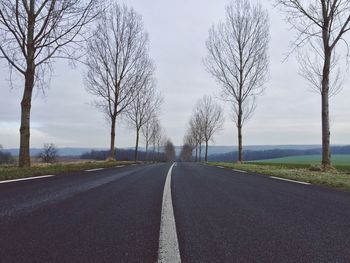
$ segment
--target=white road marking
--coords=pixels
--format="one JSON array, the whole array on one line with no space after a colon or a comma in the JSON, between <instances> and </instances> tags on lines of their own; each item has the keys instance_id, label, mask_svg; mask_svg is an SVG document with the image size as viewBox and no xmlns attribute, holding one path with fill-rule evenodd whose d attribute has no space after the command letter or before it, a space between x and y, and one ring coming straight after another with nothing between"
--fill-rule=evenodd
<instances>
[{"instance_id":1,"label":"white road marking","mask_svg":"<svg viewBox=\"0 0 350 263\"><path fill-rule=\"evenodd\" d=\"M217 166L217 168L224 169L226 168L222 166Z\"/></svg>"},{"instance_id":2,"label":"white road marking","mask_svg":"<svg viewBox=\"0 0 350 263\"><path fill-rule=\"evenodd\" d=\"M307 185L311 185L310 183L304 182L293 180L282 178L271 176L269 177L271 178L281 180L291 182L302 184Z\"/></svg>"},{"instance_id":3,"label":"white road marking","mask_svg":"<svg viewBox=\"0 0 350 263\"><path fill-rule=\"evenodd\" d=\"M43 175L45 176L40 176L32 177L24 178L16 179L8 180L0 181L0 185L1 184L7 183L20 181L31 180L45 178L52 177L56 175Z\"/></svg>"},{"instance_id":4,"label":"white road marking","mask_svg":"<svg viewBox=\"0 0 350 263\"><path fill-rule=\"evenodd\" d=\"M175 165L175 162L170 168L167 175L164 187L163 194L162 207L161 218L160 233L159 240L158 259L157 263L164 263L169 262L176 263L180 263L181 259L180 255L175 221L173 207L171 191L171 176L172 170Z\"/></svg>"},{"instance_id":5,"label":"white road marking","mask_svg":"<svg viewBox=\"0 0 350 263\"><path fill-rule=\"evenodd\" d=\"M85 172L90 172L97 171L104 170L104 168L97 168L95 169L85 170Z\"/></svg>"},{"instance_id":6,"label":"white road marking","mask_svg":"<svg viewBox=\"0 0 350 263\"><path fill-rule=\"evenodd\" d=\"M115 168L121 168L126 166L124 165L118 165L120 166L115 166Z\"/></svg>"},{"instance_id":7,"label":"white road marking","mask_svg":"<svg viewBox=\"0 0 350 263\"><path fill-rule=\"evenodd\" d=\"M232 169L233 171L243 173L247 173L247 171L240 170L236 169Z\"/></svg>"}]
</instances>

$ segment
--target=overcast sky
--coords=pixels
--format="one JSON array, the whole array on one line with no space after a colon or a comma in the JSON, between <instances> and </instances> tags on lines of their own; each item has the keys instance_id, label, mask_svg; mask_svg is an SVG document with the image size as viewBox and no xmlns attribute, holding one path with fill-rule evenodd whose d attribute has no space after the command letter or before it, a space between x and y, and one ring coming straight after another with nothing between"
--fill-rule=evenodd
<instances>
[{"instance_id":1,"label":"overcast sky","mask_svg":"<svg viewBox=\"0 0 350 263\"><path fill-rule=\"evenodd\" d=\"M208 36L208 28L224 19L224 9L229 0L175 0L129 0L125 2L142 15L145 26L150 36L151 54L157 65L156 75L158 86L164 97L164 103L162 108L161 121L167 135L175 144L180 146L195 102L204 95L219 95L220 87L204 69L203 60L206 54L205 42ZM298 74L298 65L293 56L287 62L282 63L285 54L289 49L289 42L293 39L293 35L283 20L283 15L273 8L270 1L264 0L263 5L269 10L271 25L270 60L270 77L265 93L258 98L258 107L253 117L244 127L244 145L296 144L321 144L320 95L309 91L307 83ZM31 120L31 147L41 147L44 143L51 142L61 147L100 147L107 148L109 144L109 129L104 116L91 105L92 97L86 92L82 79L83 67L73 69L65 62L60 61L54 64L55 71L50 87L45 96L38 91L33 102ZM6 148L19 147L19 137L20 103L23 88L19 85L11 89L8 80L9 76L2 62L0 85L0 143ZM331 100L331 139L334 144L350 144L350 88L349 81L345 80L343 91ZM215 145L236 145L236 131L228 110L226 110L226 121L224 130L215 136ZM117 147L134 146L134 131L119 121L116 141Z\"/></svg>"}]
</instances>

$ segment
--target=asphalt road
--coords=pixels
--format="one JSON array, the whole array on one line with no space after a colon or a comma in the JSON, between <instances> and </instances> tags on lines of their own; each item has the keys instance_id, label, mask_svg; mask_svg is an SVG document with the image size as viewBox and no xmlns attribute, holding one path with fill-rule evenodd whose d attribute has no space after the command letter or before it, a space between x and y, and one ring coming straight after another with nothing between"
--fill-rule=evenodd
<instances>
[{"instance_id":1,"label":"asphalt road","mask_svg":"<svg viewBox=\"0 0 350 263\"><path fill-rule=\"evenodd\" d=\"M230 170L192 164L180 164L174 170L172 184L174 208L182 262L350 262L350 194L312 186L282 181L266 177L250 175Z\"/></svg>"},{"instance_id":2,"label":"asphalt road","mask_svg":"<svg viewBox=\"0 0 350 263\"><path fill-rule=\"evenodd\" d=\"M71 175L4 184L0 185L0 262L37 262L64 262L156 262L157 257L163 189L167 171L170 165L166 164L160 165L125 167L92 172L84 172Z\"/></svg>"},{"instance_id":3,"label":"asphalt road","mask_svg":"<svg viewBox=\"0 0 350 263\"><path fill-rule=\"evenodd\" d=\"M175 219L174 230L176 234L181 262L350 262L350 193L313 186L277 180L272 178L190 163L178 163L173 168L171 175L171 186L173 214ZM170 216L163 216L164 201L163 196L164 186L171 164L153 164L107 169L90 172L83 172L33 180L0 184L0 262L142 262L157 262L159 246L161 220Z\"/></svg>"}]
</instances>

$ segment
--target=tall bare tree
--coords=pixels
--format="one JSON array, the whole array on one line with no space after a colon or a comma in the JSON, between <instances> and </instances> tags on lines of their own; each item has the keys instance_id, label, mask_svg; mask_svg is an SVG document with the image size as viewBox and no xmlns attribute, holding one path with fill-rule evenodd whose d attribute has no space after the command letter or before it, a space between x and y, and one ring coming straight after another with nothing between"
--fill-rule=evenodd
<instances>
[{"instance_id":1,"label":"tall bare tree","mask_svg":"<svg viewBox=\"0 0 350 263\"><path fill-rule=\"evenodd\" d=\"M88 41L87 52L87 72L85 77L87 90L98 98L95 101L96 106L102 110L110 122L110 158L115 160L115 141L116 121L118 116L126 110L137 96L143 86L145 85L153 71L153 64L148 55L148 48L149 44L148 35L144 29L141 17L133 9L126 6L115 3L111 3L109 8L99 19L93 33L93 37Z\"/></svg>"},{"instance_id":2,"label":"tall bare tree","mask_svg":"<svg viewBox=\"0 0 350 263\"><path fill-rule=\"evenodd\" d=\"M264 85L267 79L269 61L267 52L269 41L269 20L267 11L263 9L259 3L253 5L247 0L233 0L226 8L226 21L212 27L209 32L209 37L206 43L208 54L205 60L205 64L208 70L219 83L222 87L222 91L223 99L230 102L234 110L234 118L238 132L238 161L243 162L243 139L242 130L244 122L250 117L255 108L255 97L262 93Z\"/></svg>"},{"instance_id":3,"label":"tall bare tree","mask_svg":"<svg viewBox=\"0 0 350 263\"><path fill-rule=\"evenodd\" d=\"M309 0L305 1L295 0L276 0L282 10L286 15L286 19L292 26L298 34L293 44L293 50L304 48L312 49L314 57L310 57L308 53L306 58L301 55L301 68L302 74L321 95L322 107L321 111L322 121L322 166L325 171L331 166L329 106L329 97L339 90L338 82L339 76L339 71L335 70L337 61L336 49L341 42L345 44L345 48L348 49L348 45L344 36L350 29L350 0ZM335 75L331 75L332 69Z\"/></svg>"},{"instance_id":4,"label":"tall bare tree","mask_svg":"<svg viewBox=\"0 0 350 263\"><path fill-rule=\"evenodd\" d=\"M142 86L140 91L127 109L127 115L128 121L136 131L135 156L135 161L137 161L138 155L138 150L140 133L141 129L145 124L151 120L154 115L156 115L159 110L162 100L161 96L156 90L152 76L150 76L148 80L146 80L144 85Z\"/></svg>"},{"instance_id":5,"label":"tall bare tree","mask_svg":"<svg viewBox=\"0 0 350 263\"><path fill-rule=\"evenodd\" d=\"M204 141L204 137L201 119L198 113L194 112L194 115L191 117L189 125L189 134L192 138L194 142L195 146L195 160L196 162L201 161L201 159L202 151L201 153L202 148L202 144Z\"/></svg>"},{"instance_id":6,"label":"tall bare tree","mask_svg":"<svg viewBox=\"0 0 350 263\"><path fill-rule=\"evenodd\" d=\"M168 162L174 162L176 159L176 155L175 148L173 144L170 140L167 140L164 147L164 151L167 163Z\"/></svg>"},{"instance_id":7,"label":"tall bare tree","mask_svg":"<svg viewBox=\"0 0 350 263\"><path fill-rule=\"evenodd\" d=\"M0 57L6 60L10 68L10 73L14 70L24 78L24 86L21 104L20 150L19 157L19 167L30 167L30 115L31 111L32 95L34 87L45 88L48 84L49 79L51 75L53 61L58 58L72 58L76 55L75 51L80 50L80 45L82 40L81 36L86 34L83 30L87 24L93 20L97 14L95 7L98 1L68 0L57 0L53 1L43 0L0 0Z\"/></svg>"},{"instance_id":8,"label":"tall bare tree","mask_svg":"<svg viewBox=\"0 0 350 263\"><path fill-rule=\"evenodd\" d=\"M159 162L161 161L161 157L160 152L161 154L161 148L165 143L166 138L165 136L164 129L160 126L157 132L155 137L156 139L157 155L157 161Z\"/></svg>"},{"instance_id":9,"label":"tall bare tree","mask_svg":"<svg viewBox=\"0 0 350 263\"><path fill-rule=\"evenodd\" d=\"M182 146L180 154L180 160L184 162L188 162L192 161L192 153L193 149L191 145L187 143L186 143Z\"/></svg>"},{"instance_id":10,"label":"tall bare tree","mask_svg":"<svg viewBox=\"0 0 350 263\"><path fill-rule=\"evenodd\" d=\"M160 143L162 138L162 131L159 119L157 118L159 117L154 117L156 118L151 119L151 127L150 138L150 142L152 145L153 150L152 155L152 160L153 162L156 161L156 151L158 143Z\"/></svg>"},{"instance_id":11,"label":"tall bare tree","mask_svg":"<svg viewBox=\"0 0 350 263\"><path fill-rule=\"evenodd\" d=\"M149 145L151 144L152 130L152 126L154 122L153 120L157 117L154 114L141 128L141 130L143 137L145 145L146 156L145 158L147 162L149 158Z\"/></svg>"},{"instance_id":12,"label":"tall bare tree","mask_svg":"<svg viewBox=\"0 0 350 263\"><path fill-rule=\"evenodd\" d=\"M200 100L198 101L196 110L199 117L199 121L201 122L200 128L202 132L205 144L205 161L208 162L208 147L209 141L213 139L213 135L222 128L224 120L222 108L216 103L214 101L211 97L205 96Z\"/></svg>"}]
</instances>

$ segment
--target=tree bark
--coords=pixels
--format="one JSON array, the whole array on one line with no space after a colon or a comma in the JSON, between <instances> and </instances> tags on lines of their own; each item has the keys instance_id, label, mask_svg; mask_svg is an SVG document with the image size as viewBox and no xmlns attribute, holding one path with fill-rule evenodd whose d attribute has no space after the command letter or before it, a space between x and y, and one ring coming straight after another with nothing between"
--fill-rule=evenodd
<instances>
[{"instance_id":1,"label":"tree bark","mask_svg":"<svg viewBox=\"0 0 350 263\"><path fill-rule=\"evenodd\" d=\"M116 122L116 118L112 118L111 130L111 134L110 151L110 159L114 160L116 159L115 146L115 136Z\"/></svg>"},{"instance_id":2,"label":"tree bark","mask_svg":"<svg viewBox=\"0 0 350 263\"><path fill-rule=\"evenodd\" d=\"M199 162L201 162L201 154L202 146L200 142L199 147Z\"/></svg>"},{"instance_id":3,"label":"tree bark","mask_svg":"<svg viewBox=\"0 0 350 263\"><path fill-rule=\"evenodd\" d=\"M147 140L146 143L146 153L145 160L148 161L148 152L149 144Z\"/></svg>"},{"instance_id":4,"label":"tree bark","mask_svg":"<svg viewBox=\"0 0 350 263\"><path fill-rule=\"evenodd\" d=\"M195 162L198 162L198 144L196 144L195 149Z\"/></svg>"},{"instance_id":5,"label":"tree bark","mask_svg":"<svg viewBox=\"0 0 350 263\"><path fill-rule=\"evenodd\" d=\"M238 136L238 163L242 163L243 161L243 151L242 128L242 114L243 116L242 108L242 104L243 103L239 102L238 118L237 122Z\"/></svg>"},{"instance_id":6,"label":"tree bark","mask_svg":"<svg viewBox=\"0 0 350 263\"><path fill-rule=\"evenodd\" d=\"M30 6L28 16L28 22L27 49L27 55L26 62L27 66L25 74L25 84L24 91L21 103L21 116L20 139L19 167L30 167L31 163L30 156L30 120L31 106L32 94L34 86L35 76L35 55L34 34L35 18L34 7L35 1L30 1Z\"/></svg>"},{"instance_id":7,"label":"tree bark","mask_svg":"<svg viewBox=\"0 0 350 263\"><path fill-rule=\"evenodd\" d=\"M330 146L330 133L329 110L329 78L330 70L331 56L331 52L330 48L326 47L325 50L325 58L323 71L322 88L322 94L321 92L322 100L322 167L324 171L331 167Z\"/></svg>"},{"instance_id":8,"label":"tree bark","mask_svg":"<svg viewBox=\"0 0 350 263\"><path fill-rule=\"evenodd\" d=\"M31 163L30 156L30 119L31 107L32 93L34 85L34 68L29 67L26 73L25 78L25 86L23 96L21 103L21 117L20 138L20 142L19 163L19 167L30 167Z\"/></svg>"},{"instance_id":9,"label":"tree bark","mask_svg":"<svg viewBox=\"0 0 350 263\"><path fill-rule=\"evenodd\" d=\"M136 132L136 138L135 151L135 155L134 157L135 161L138 161L138 153L139 137L139 130L137 127Z\"/></svg>"},{"instance_id":10,"label":"tree bark","mask_svg":"<svg viewBox=\"0 0 350 263\"><path fill-rule=\"evenodd\" d=\"M160 161L160 147L158 143L157 148L157 159L159 163Z\"/></svg>"},{"instance_id":11,"label":"tree bark","mask_svg":"<svg viewBox=\"0 0 350 263\"><path fill-rule=\"evenodd\" d=\"M206 145L205 154L205 162L209 161L208 160L208 141L206 141Z\"/></svg>"}]
</instances>

